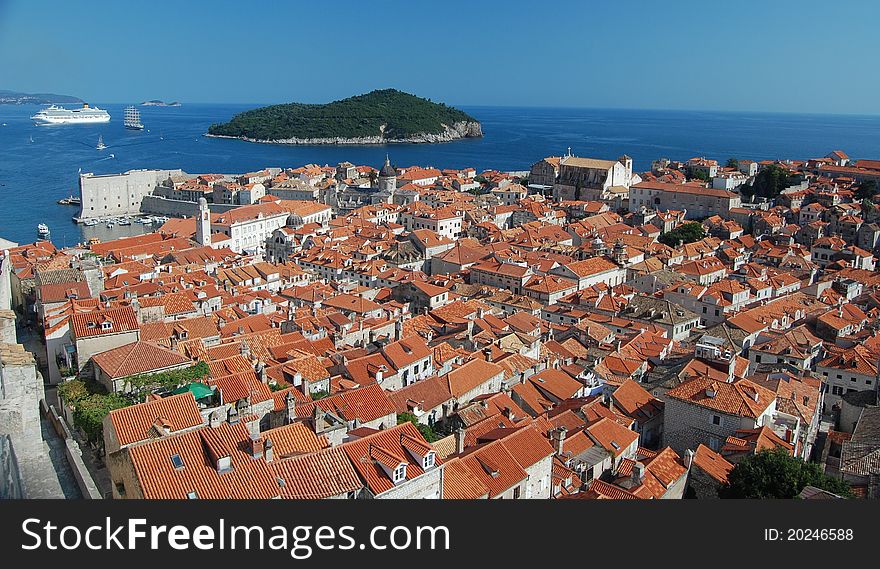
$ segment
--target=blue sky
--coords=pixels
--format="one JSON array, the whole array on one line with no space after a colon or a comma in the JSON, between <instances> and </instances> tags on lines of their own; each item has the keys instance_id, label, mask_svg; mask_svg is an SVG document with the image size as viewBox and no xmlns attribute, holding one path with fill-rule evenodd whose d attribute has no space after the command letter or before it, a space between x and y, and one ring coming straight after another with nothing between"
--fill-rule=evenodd
<instances>
[{"instance_id":1,"label":"blue sky","mask_svg":"<svg viewBox=\"0 0 880 569\"><path fill-rule=\"evenodd\" d=\"M0 89L65 93L96 102L132 102L156 98L186 102L259 103L293 101L322 102L390 86L454 105L597 107L880 114L880 75L877 71L876 21L880 21L880 4L872 0L828 3L810 0L765 0L758 2L595 0L542 2L477 0L430 2L385 0L274 2L155 0L147 2L0 0Z\"/></svg>"}]
</instances>

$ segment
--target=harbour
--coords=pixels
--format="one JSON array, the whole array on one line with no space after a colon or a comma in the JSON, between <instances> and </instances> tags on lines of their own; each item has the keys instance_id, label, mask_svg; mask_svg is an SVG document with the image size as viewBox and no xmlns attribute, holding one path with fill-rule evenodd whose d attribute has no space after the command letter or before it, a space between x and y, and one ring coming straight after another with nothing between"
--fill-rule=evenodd
<instances>
[{"instance_id":1,"label":"harbour","mask_svg":"<svg viewBox=\"0 0 880 569\"><path fill-rule=\"evenodd\" d=\"M125 104L96 104L112 116L110 123L37 127L30 118L40 107L33 105L0 105L0 143L5 151L0 157L0 213L4 220L4 237L25 243L34 240L36 223L47 223L57 246L72 246L96 236L105 240L144 232L142 223L86 226L74 219L80 212L75 204L59 205L60 199L79 196L78 177L80 173L109 174L149 168L179 169L189 173L229 173L253 171L268 166L293 167L310 163L335 164L346 159L356 163L381 164L389 147L384 145L332 147L267 145L203 137L208 125L225 120L255 105L188 104L178 107L147 106L140 109L144 130L126 129L123 123ZM461 106L482 122L485 137L431 145L393 145L394 160L401 165L423 164L444 168L472 167L479 169L522 170L543 156L563 153L568 146L581 155L610 156L631 153L637 169L645 169L659 156L685 160L694 156L734 156L759 160L771 155L782 159L825 154L829 147L846 147L854 156L880 155L880 116L616 110L612 109L565 109ZM108 149L98 152L95 142L101 136Z\"/></svg>"}]
</instances>

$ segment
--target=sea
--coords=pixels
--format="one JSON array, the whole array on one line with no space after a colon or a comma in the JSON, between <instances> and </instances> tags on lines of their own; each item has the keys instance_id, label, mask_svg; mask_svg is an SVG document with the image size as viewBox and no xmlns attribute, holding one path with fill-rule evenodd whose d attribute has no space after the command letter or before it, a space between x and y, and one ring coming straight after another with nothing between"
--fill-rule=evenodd
<instances>
[{"instance_id":1,"label":"sea","mask_svg":"<svg viewBox=\"0 0 880 569\"><path fill-rule=\"evenodd\" d=\"M880 159L880 116L600 109L483 107L459 107L481 121L484 137L437 144L406 144L351 146L294 146L263 144L203 137L209 126L257 105L184 104L179 107L140 107L144 131L125 130L122 123L124 104L95 104L111 113L112 120L106 124L37 126L29 119L40 107L33 105L0 105L0 237L23 244L35 241L37 223L47 223L55 246L72 246L94 237L106 240L149 230L144 225L84 227L71 220L80 208L56 204L59 199L78 194L78 172L105 174L143 168L179 168L189 173L242 173L269 167L295 167L310 163L334 165L342 161L381 167L387 153L396 166L424 166L522 171L541 158L570 152L578 156L613 159L625 154L632 156L636 170L647 170L654 159L686 160L697 155L724 161L731 157L746 159L803 159L823 156L832 150L842 149L854 158ZM107 149L95 148L101 136Z\"/></svg>"}]
</instances>

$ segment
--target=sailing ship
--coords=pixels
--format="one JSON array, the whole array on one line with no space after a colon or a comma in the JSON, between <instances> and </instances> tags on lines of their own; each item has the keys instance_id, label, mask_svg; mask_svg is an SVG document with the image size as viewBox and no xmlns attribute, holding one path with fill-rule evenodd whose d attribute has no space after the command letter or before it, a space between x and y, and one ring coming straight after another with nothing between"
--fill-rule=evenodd
<instances>
[{"instance_id":1,"label":"sailing ship","mask_svg":"<svg viewBox=\"0 0 880 569\"><path fill-rule=\"evenodd\" d=\"M144 126L141 122L139 110L133 106L125 107L124 114L124 124L125 128L133 130L143 130Z\"/></svg>"},{"instance_id":2,"label":"sailing ship","mask_svg":"<svg viewBox=\"0 0 880 569\"><path fill-rule=\"evenodd\" d=\"M104 142L103 139L102 135L99 135L97 146L96 145L97 150L103 150L107 148L107 147Z\"/></svg>"}]
</instances>

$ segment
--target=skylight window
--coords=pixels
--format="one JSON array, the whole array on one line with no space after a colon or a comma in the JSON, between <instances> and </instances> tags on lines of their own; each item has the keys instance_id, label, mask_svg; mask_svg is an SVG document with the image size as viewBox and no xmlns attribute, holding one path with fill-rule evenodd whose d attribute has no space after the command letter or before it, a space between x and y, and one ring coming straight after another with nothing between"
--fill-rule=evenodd
<instances>
[{"instance_id":1,"label":"skylight window","mask_svg":"<svg viewBox=\"0 0 880 569\"><path fill-rule=\"evenodd\" d=\"M184 463L182 459L179 454L175 454L171 456L171 461L175 469L181 469L184 467Z\"/></svg>"},{"instance_id":2,"label":"skylight window","mask_svg":"<svg viewBox=\"0 0 880 569\"><path fill-rule=\"evenodd\" d=\"M198 496L196 491L191 491L187 493L187 498L190 499L198 499Z\"/></svg>"}]
</instances>

